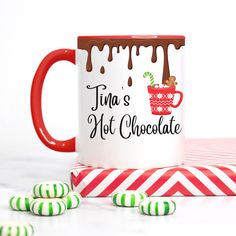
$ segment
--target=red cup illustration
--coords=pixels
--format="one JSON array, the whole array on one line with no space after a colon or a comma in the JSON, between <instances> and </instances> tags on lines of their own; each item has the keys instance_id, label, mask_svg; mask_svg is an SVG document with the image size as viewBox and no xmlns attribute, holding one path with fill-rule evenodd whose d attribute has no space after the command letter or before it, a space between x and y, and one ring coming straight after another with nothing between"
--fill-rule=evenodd
<instances>
[{"instance_id":1,"label":"red cup illustration","mask_svg":"<svg viewBox=\"0 0 236 236\"><path fill-rule=\"evenodd\" d=\"M181 103L183 99L183 93L175 90L175 87L162 87L164 88L157 87L153 87L149 86L147 87L148 89L149 97L150 101L151 111L153 115L167 115L171 114L172 110L172 108L177 108ZM177 93L179 96L179 101L176 103L178 104L173 104L174 102L174 98Z\"/></svg>"}]
</instances>

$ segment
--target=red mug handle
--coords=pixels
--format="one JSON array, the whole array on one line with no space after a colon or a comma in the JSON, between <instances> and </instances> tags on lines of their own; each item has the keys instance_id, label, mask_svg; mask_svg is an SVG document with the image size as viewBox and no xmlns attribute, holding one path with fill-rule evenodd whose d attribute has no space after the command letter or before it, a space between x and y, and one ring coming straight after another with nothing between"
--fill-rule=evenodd
<instances>
[{"instance_id":1,"label":"red mug handle","mask_svg":"<svg viewBox=\"0 0 236 236\"><path fill-rule=\"evenodd\" d=\"M38 136L44 145L45 144L48 148L56 151L65 152L75 152L75 137L71 139L62 141L54 139L49 133L46 128L43 120L41 99L42 97L42 90L44 81L47 73L51 66L56 62L65 60L75 64L75 50L65 49L60 49L51 52L44 58L38 67L33 80L31 91L31 111L34 127Z\"/></svg>"},{"instance_id":2,"label":"red mug handle","mask_svg":"<svg viewBox=\"0 0 236 236\"><path fill-rule=\"evenodd\" d=\"M180 96L180 98L177 104L176 105L172 104L171 106L174 108L177 108L181 103L183 99L183 93L179 91L175 91L174 95L175 94L179 94Z\"/></svg>"}]
</instances>

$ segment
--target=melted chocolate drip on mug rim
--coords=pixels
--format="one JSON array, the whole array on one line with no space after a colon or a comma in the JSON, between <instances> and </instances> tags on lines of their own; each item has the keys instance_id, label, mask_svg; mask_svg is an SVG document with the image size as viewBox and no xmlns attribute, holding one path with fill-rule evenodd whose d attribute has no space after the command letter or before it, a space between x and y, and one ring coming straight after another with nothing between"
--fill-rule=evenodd
<instances>
[{"instance_id":1,"label":"melted chocolate drip on mug rim","mask_svg":"<svg viewBox=\"0 0 236 236\"><path fill-rule=\"evenodd\" d=\"M128 62L128 69L133 69L132 54L132 50L133 46L136 46L136 56L140 55L139 49L141 45L145 47L152 46L152 53L151 60L154 64L157 60L157 55L156 50L158 46L163 47L164 58L162 78L162 83L165 84L165 82L170 76L169 62L168 55L168 45L173 44L176 50L180 49L181 47L185 45L185 38L169 38L171 37L165 38L147 38L143 39L139 38L118 38L106 39L100 38L94 39L86 38L78 38L78 48L87 51L88 53L86 65L86 71L91 72L93 68L92 59L92 47L96 46L101 52L106 44L109 48L109 52L107 60L110 62L113 60L113 47L116 47L119 54L121 46L124 50L127 46L129 51Z\"/></svg>"}]
</instances>

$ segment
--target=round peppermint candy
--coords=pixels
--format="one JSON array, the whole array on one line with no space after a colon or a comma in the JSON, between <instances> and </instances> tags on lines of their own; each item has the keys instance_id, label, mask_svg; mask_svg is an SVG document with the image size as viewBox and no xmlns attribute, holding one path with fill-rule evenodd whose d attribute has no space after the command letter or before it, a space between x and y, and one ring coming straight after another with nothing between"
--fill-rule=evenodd
<instances>
[{"instance_id":1,"label":"round peppermint candy","mask_svg":"<svg viewBox=\"0 0 236 236\"><path fill-rule=\"evenodd\" d=\"M173 214L175 212L176 208L176 204L174 201L166 199L154 198L147 198L142 201L141 202L139 206L139 210L141 214L156 216L160 216Z\"/></svg>"},{"instance_id":2,"label":"round peppermint candy","mask_svg":"<svg viewBox=\"0 0 236 236\"><path fill-rule=\"evenodd\" d=\"M113 204L117 206L128 207L134 207L138 206L141 201L145 198L147 197L146 193L139 191L130 190L126 190L121 192L115 193L112 196L112 200Z\"/></svg>"},{"instance_id":3,"label":"round peppermint candy","mask_svg":"<svg viewBox=\"0 0 236 236\"><path fill-rule=\"evenodd\" d=\"M52 181L48 182L44 182L37 184L33 187L33 194L35 197L42 198L62 198L66 196L69 193L70 189L69 185L66 183L59 181Z\"/></svg>"},{"instance_id":4,"label":"round peppermint candy","mask_svg":"<svg viewBox=\"0 0 236 236\"><path fill-rule=\"evenodd\" d=\"M9 203L10 208L14 210L21 211L30 211L30 203L35 199L31 196L33 195L27 194L29 195L23 194L17 194L19 195L15 195L10 198Z\"/></svg>"},{"instance_id":5,"label":"round peppermint candy","mask_svg":"<svg viewBox=\"0 0 236 236\"><path fill-rule=\"evenodd\" d=\"M30 236L34 235L34 233L33 226L31 224L23 222L0 222L0 236Z\"/></svg>"},{"instance_id":6,"label":"round peppermint candy","mask_svg":"<svg viewBox=\"0 0 236 236\"><path fill-rule=\"evenodd\" d=\"M71 209L76 208L80 205L82 197L81 196L81 195L75 192L69 192L69 194L65 197L62 199L66 202L67 208L67 209Z\"/></svg>"},{"instance_id":7,"label":"round peppermint candy","mask_svg":"<svg viewBox=\"0 0 236 236\"><path fill-rule=\"evenodd\" d=\"M63 214L66 210L67 209L66 204L64 200L60 198L54 198L48 199L42 198L38 198L33 201L32 202L30 206L30 211L36 215L45 216L54 216Z\"/></svg>"}]
</instances>

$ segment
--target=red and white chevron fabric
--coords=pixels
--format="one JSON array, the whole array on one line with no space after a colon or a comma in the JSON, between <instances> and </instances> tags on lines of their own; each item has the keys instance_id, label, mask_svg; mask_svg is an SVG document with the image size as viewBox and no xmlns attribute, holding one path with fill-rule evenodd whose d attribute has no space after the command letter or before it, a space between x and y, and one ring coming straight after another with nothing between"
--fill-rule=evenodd
<instances>
[{"instance_id":1,"label":"red and white chevron fabric","mask_svg":"<svg viewBox=\"0 0 236 236\"><path fill-rule=\"evenodd\" d=\"M84 197L103 197L110 196L114 191L129 190L139 190L144 191L150 196L208 196L225 195L229 196L236 195L236 139L225 139L203 140L186 140L186 151L184 165L165 168L139 169L115 169L93 168L77 164L71 171L71 176L72 188L80 193Z\"/></svg>"}]
</instances>

